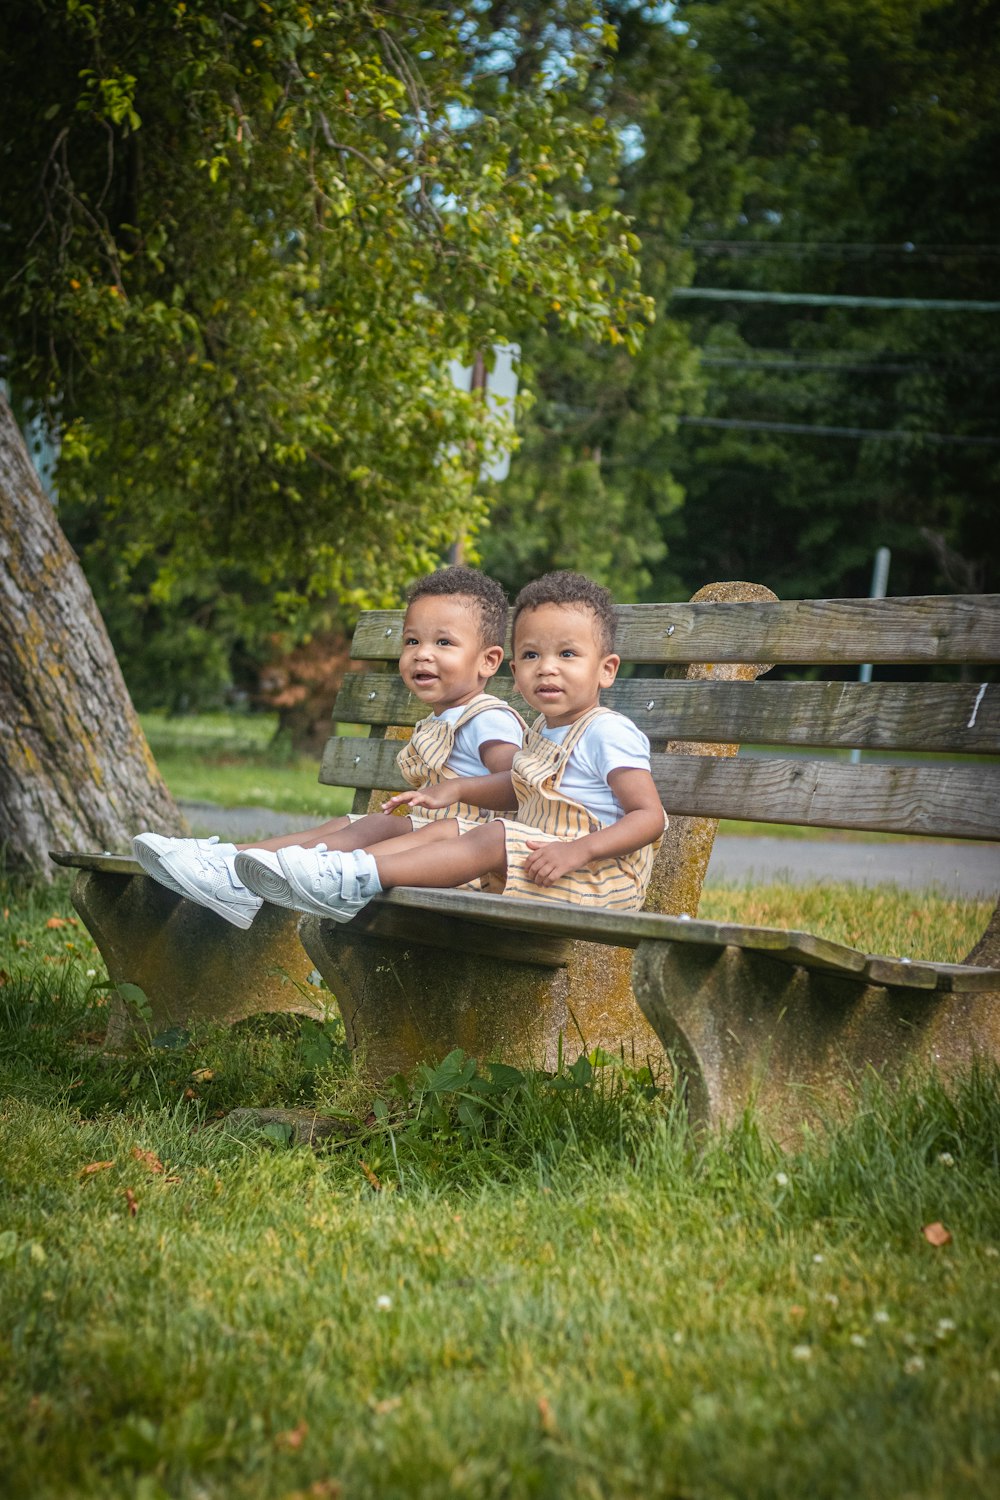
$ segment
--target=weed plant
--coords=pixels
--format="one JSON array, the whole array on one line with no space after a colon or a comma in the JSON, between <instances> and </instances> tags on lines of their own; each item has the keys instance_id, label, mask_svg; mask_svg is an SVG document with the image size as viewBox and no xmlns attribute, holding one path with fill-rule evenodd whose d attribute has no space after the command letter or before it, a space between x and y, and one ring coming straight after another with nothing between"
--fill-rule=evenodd
<instances>
[{"instance_id":1,"label":"weed plant","mask_svg":"<svg viewBox=\"0 0 1000 1500\"><path fill-rule=\"evenodd\" d=\"M353 1070L337 1019L260 1018L227 1031L175 1032L119 1057L101 1050L107 993L100 964L61 887L44 890L5 882L0 891L0 1493L13 1497L298 1500L302 1497L840 1497L993 1497L1000 1458L1000 1086L995 1069L973 1068L948 1088L933 1074L914 1075L895 1090L868 1076L791 1151L781 1152L751 1115L708 1139L695 1139L665 1081L599 1052L547 1075L454 1055L372 1091ZM987 912L926 897L927 921L913 937L906 914L926 902L905 892L886 931L889 952L928 936L968 949ZM230 1110L248 1106L321 1109L343 1126L322 1149L297 1146L282 1122L234 1124ZM847 896L827 916L854 922Z\"/></svg>"}]
</instances>

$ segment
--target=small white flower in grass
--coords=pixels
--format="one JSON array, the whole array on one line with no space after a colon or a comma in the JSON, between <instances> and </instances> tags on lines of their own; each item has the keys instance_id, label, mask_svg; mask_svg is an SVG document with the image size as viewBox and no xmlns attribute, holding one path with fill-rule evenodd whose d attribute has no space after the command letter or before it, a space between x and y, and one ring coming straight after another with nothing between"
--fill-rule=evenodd
<instances>
[{"instance_id":1,"label":"small white flower in grass","mask_svg":"<svg viewBox=\"0 0 1000 1500\"><path fill-rule=\"evenodd\" d=\"M984 1255L989 1258L996 1258L1000 1257L1000 1249L994 1246L987 1246L984 1251Z\"/></svg>"},{"instance_id":2,"label":"small white flower in grass","mask_svg":"<svg viewBox=\"0 0 1000 1500\"><path fill-rule=\"evenodd\" d=\"M826 1293L824 1296L824 1301L834 1308L838 1307L840 1299L837 1294L831 1293Z\"/></svg>"},{"instance_id":3,"label":"small white flower in grass","mask_svg":"<svg viewBox=\"0 0 1000 1500\"><path fill-rule=\"evenodd\" d=\"M92 968L86 970L86 977L96 977L97 970Z\"/></svg>"},{"instance_id":4,"label":"small white flower in grass","mask_svg":"<svg viewBox=\"0 0 1000 1500\"><path fill-rule=\"evenodd\" d=\"M874 1311L873 1318L874 1322L880 1324L886 1324L891 1320L888 1312L882 1309Z\"/></svg>"},{"instance_id":5,"label":"small white flower in grass","mask_svg":"<svg viewBox=\"0 0 1000 1500\"><path fill-rule=\"evenodd\" d=\"M376 1299L375 1305L377 1310L384 1311L391 1310L393 1305L392 1298L385 1294L381 1294Z\"/></svg>"},{"instance_id":6,"label":"small white flower in grass","mask_svg":"<svg viewBox=\"0 0 1000 1500\"><path fill-rule=\"evenodd\" d=\"M783 1172L777 1172L774 1179L776 1185L782 1188L787 1186L789 1182L788 1176Z\"/></svg>"},{"instance_id":7,"label":"small white flower in grass","mask_svg":"<svg viewBox=\"0 0 1000 1500\"><path fill-rule=\"evenodd\" d=\"M955 1165L955 1157L949 1152L940 1152L937 1157L938 1164L950 1168Z\"/></svg>"},{"instance_id":8,"label":"small white flower in grass","mask_svg":"<svg viewBox=\"0 0 1000 1500\"><path fill-rule=\"evenodd\" d=\"M791 1357L795 1360L801 1362L806 1362L812 1358L812 1346L808 1344L796 1344L791 1351Z\"/></svg>"},{"instance_id":9,"label":"small white flower in grass","mask_svg":"<svg viewBox=\"0 0 1000 1500\"><path fill-rule=\"evenodd\" d=\"M922 1357L918 1355L914 1355L906 1360L903 1367L904 1373L908 1375L913 1375L921 1373L925 1368L925 1363Z\"/></svg>"},{"instance_id":10,"label":"small white flower in grass","mask_svg":"<svg viewBox=\"0 0 1000 1500\"><path fill-rule=\"evenodd\" d=\"M943 1338L955 1330L956 1326L954 1320L947 1318L943 1318L938 1320L936 1328L936 1337Z\"/></svg>"},{"instance_id":11,"label":"small white flower in grass","mask_svg":"<svg viewBox=\"0 0 1000 1500\"><path fill-rule=\"evenodd\" d=\"M672 1336L672 1340L675 1345L679 1345L683 1343L684 1337L683 1333L680 1331L675 1331Z\"/></svg>"},{"instance_id":12,"label":"small white flower in grass","mask_svg":"<svg viewBox=\"0 0 1000 1500\"><path fill-rule=\"evenodd\" d=\"M821 1264L824 1260L824 1256L820 1253L815 1253L812 1258L814 1264Z\"/></svg>"},{"instance_id":13,"label":"small white flower in grass","mask_svg":"<svg viewBox=\"0 0 1000 1500\"><path fill-rule=\"evenodd\" d=\"M850 1336L850 1342L852 1346L859 1348L865 1348L867 1340L863 1334L855 1333Z\"/></svg>"}]
</instances>

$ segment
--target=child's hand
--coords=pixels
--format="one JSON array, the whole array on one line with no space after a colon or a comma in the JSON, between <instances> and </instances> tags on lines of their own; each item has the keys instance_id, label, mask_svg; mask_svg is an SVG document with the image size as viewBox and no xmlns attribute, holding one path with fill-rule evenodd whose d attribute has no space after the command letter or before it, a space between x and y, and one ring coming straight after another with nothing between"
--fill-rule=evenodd
<instances>
[{"instance_id":1,"label":"child's hand","mask_svg":"<svg viewBox=\"0 0 1000 1500\"><path fill-rule=\"evenodd\" d=\"M553 885L564 875L578 868L584 863L575 851L573 842L530 840L526 843L533 852L525 861L524 873L531 881L542 886Z\"/></svg>"},{"instance_id":2,"label":"child's hand","mask_svg":"<svg viewBox=\"0 0 1000 1500\"><path fill-rule=\"evenodd\" d=\"M445 782L434 785L399 793L387 799L382 805L382 812L392 812L396 807L405 806L420 808L439 809L449 806L456 798Z\"/></svg>"}]
</instances>

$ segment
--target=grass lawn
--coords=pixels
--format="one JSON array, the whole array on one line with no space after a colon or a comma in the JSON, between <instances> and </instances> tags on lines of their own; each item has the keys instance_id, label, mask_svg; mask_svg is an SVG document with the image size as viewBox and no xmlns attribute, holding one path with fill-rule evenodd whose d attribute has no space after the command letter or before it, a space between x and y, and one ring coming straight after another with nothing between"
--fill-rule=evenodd
<instances>
[{"instance_id":1,"label":"grass lawn","mask_svg":"<svg viewBox=\"0 0 1000 1500\"><path fill-rule=\"evenodd\" d=\"M698 1148L670 1099L629 1069L598 1067L592 1080L489 1073L499 1092L477 1095L457 1063L373 1097L354 1073L337 1025L276 1018L167 1039L127 1058L102 1053L103 968L67 900L67 887L35 888L0 880L0 1495L37 1500L90 1496L151 1500L304 1500L308 1497L705 1497L993 1497L1000 1464L1000 1080L976 1070L947 1090L927 1075L893 1094L866 1080L851 1110L783 1157L750 1120ZM780 920L893 953L959 955L986 923L986 904L883 890L773 888L708 892L704 910L745 920ZM233 1107L301 1104L341 1113L345 1135L324 1151L290 1145L281 1128L231 1122ZM952 1238L936 1248L921 1231L939 1221Z\"/></svg>"}]
</instances>

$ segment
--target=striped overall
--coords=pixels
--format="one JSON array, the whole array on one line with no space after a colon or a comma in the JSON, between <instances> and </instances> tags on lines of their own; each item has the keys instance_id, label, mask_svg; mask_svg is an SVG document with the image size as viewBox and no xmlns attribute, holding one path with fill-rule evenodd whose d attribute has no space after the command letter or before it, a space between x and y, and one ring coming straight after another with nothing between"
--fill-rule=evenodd
<instances>
[{"instance_id":1,"label":"striped overall","mask_svg":"<svg viewBox=\"0 0 1000 1500\"><path fill-rule=\"evenodd\" d=\"M636 910L642 908L659 840L627 855L601 857L563 876L553 886L540 886L526 877L523 866L530 852L528 840L548 839L569 841L600 829L602 825L586 808L563 797L558 788L575 746L594 719L612 711L598 706L573 724L561 745L544 737L533 726L528 729L523 748L514 758L512 773L518 801L518 821L503 818L506 840L507 876L501 892L517 898ZM501 888L498 876L484 878L483 889L497 893Z\"/></svg>"},{"instance_id":2,"label":"striped overall","mask_svg":"<svg viewBox=\"0 0 1000 1500\"><path fill-rule=\"evenodd\" d=\"M416 788L438 784L447 779L457 779L457 773L448 765L458 729L486 710L500 708L511 712L525 731L527 727L522 717L495 695L481 693L470 700L454 723L430 715L417 724L410 739L397 756L397 765L410 786ZM467 803L458 802L441 809L403 809L415 829L435 820L449 818L458 819L461 831L466 832L473 827L493 820L495 813Z\"/></svg>"}]
</instances>

